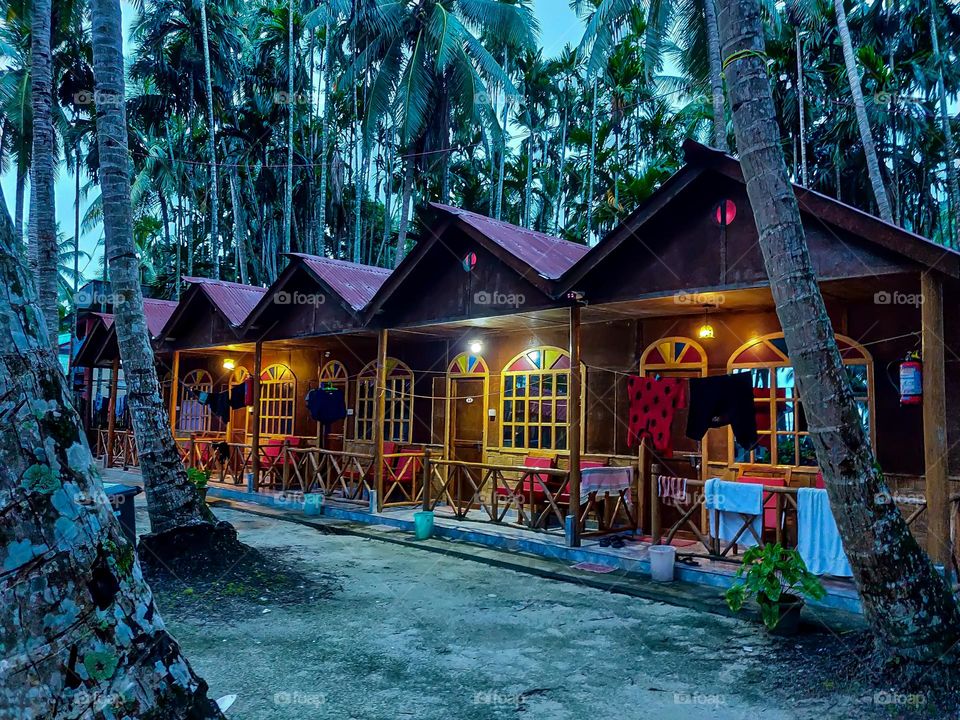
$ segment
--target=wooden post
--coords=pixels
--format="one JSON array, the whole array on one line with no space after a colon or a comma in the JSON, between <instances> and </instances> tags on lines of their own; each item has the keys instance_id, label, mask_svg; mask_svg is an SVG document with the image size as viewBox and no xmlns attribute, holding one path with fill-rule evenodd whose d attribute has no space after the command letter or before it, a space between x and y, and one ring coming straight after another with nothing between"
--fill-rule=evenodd
<instances>
[{"instance_id":1,"label":"wooden post","mask_svg":"<svg viewBox=\"0 0 960 720\"><path fill-rule=\"evenodd\" d=\"M284 438L281 451L282 473L282 483L283 491L286 492L289 487L291 475L291 463L292 459L290 451L290 444L288 439Z\"/></svg>"},{"instance_id":2,"label":"wooden post","mask_svg":"<svg viewBox=\"0 0 960 720\"><path fill-rule=\"evenodd\" d=\"M583 384L581 370L581 307L575 303L570 307L568 336L570 361L570 377L568 401L568 409L569 488L569 515L573 517L572 527L568 535L567 541L571 547L580 547L580 492L581 478L580 471L581 449L581 397Z\"/></svg>"},{"instance_id":3,"label":"wooden post","mask_svg":"<svg viewBox=\"0 0 960 720\"><path fill-rule=\"evenodd\" d=\"M120 363L119 355L113 359L111 367L110 394L108 405L108 427L107 444L105 460L105 467L109 468L113 466L113 458L116 433L116 419L115 414L118 386L118 379Z\"/></svg>"},{"instance_id":4,"label":"wooden post","mask_svg":"<svg viewBox=\"0 0 960 720\"><path fill-rule=\"evenodd\" d=\"M662 532L661 527L660 504L658 481L655 475L660 475L662 471L659 465L655 468L651 464L650 469L649 478L651 505L651 544L656 545L660 544ZM641 442L646 443L646 438L644 437Z\"/></svg>"},{"instance_id":5,"label":"wooden post","mask_svg":"<svg viewBox=\"0 0 960 720\"><path fill-rule=\"evenodd\" d=\"M429 511L431 508L431 476L432 472L431 461L431 452L429 448L425 448L424 453L423 466L422 470L423 474L423 479L422 496L423 494L422 511Z\"/></svg>"},{"instance_id":6,"label":"wooden post","mask_svg":"<svg viewBox=\"0 0 960 720\"><path fill-rule=\"evenodd\" d=\"M179 393L179 373L180 351L174 351L173 355L172 378L169 412L170 426L171 434L176 438L177 412Z\"/></svg>"},{"instance_id":7,"label":"wooden post","mask_svg":"<svg viewBox=\"0 0 960 720\"><path fill-rule=\"evenodd\" d=\"M376 401L374 431L375 470L374 474L376 498L376 512L382 511L385 498L383 497L384 483L384 441L385 397L388 334L386 329L380 329L378 337L378 356L376 368L375 393Z\"/></svg>"},{"instance_id":8,"label":"wooden post","mask_svg":"<svg viewBox=\"0 0 960 720\"><path fill-rule=\"evenodd\" d=\"M252 428L251 473L248 488L249 492L254 492L259 488L260 462L259 452L260 438L260 379L262 360L262 342L257 341L255 345L252 402Z\"/></svg>"},{"instance_id":9,"label":"wooden post","mask_svg":"<svg viewBox=\"0 0 960 720\"><path fill-rule=\"evenodd\" d=\"M946 427L944 326L943 321L943 280L932 271L921 274L921 294L923 385L923 419L925 486L927 505L927 551L934 563L942 565L949 574L951 566L950 513Z\"/></svg>"}]
</instances>

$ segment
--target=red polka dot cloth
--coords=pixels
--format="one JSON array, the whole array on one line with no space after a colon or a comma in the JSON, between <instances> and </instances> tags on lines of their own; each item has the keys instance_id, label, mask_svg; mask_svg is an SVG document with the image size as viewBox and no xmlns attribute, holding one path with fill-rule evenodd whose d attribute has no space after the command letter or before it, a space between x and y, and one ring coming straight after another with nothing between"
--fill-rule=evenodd
<instances>
[{"instance_id":1,"label":"red polka dot cloth","mask_svg":"<svg viewBox=\"0 0 960 720\"><path fill-rule=\"evenodd\" d=\"M627 446L633 447L638 444L643 436L649 437L655 449L670 458L672 452L670 432L675 410L686 407L686 379L678 378L662 378L631 376L627 381L629 409Z\"/></svg>"}]
</instances>

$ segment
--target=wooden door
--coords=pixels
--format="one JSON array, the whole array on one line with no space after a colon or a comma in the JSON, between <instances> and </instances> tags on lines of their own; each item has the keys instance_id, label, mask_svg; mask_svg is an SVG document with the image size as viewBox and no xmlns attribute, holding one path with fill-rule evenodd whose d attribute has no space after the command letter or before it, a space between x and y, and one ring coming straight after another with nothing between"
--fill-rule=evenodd
<instances>
[{"instance_id":1,"label":"wooden door","mask_svg":"<svg viewBox=\"0 0 960 720\"><path fill-rule=\"evenodd\" d=\"M450 455L453 460L475 463L483 463L484 424L486 419L486 397L484 393L484 380L480 378L452 378L450 386ZM466 503L473 495L473 489L464 481L459 482L454 491ZM483 475L479 468L469 471L474 484L478 487Z\"/></svg>"}]
</instances>

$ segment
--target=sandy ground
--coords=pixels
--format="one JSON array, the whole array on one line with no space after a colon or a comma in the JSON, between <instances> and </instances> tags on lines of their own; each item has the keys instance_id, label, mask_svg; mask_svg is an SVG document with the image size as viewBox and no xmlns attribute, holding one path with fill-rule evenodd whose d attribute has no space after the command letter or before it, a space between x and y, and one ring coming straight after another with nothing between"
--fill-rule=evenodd
<instances>
[{"instance_id":1,"label":"sandy ground","mask_svg":"<svg viewBox=\"0 0 960 720\"><path fill-rule=\"evenodd\" d=\"M780 660L772 639L755 624L550 580L374 540L324 534L308 527L220 508L217 515L234 524L246 544L277 555L324 591L300 590L296 601L285 604L265 596L242 599L241 610L193 596L189 608L160 599L161 612L198 673L209 682L213 698L234 693L239 696L228 715L236 720L329 718L367 720L400 718L478 720L521 717L556 720L643 718L806 718L849 717L884 710L833 691L829 700L796 699L788 691L771 689L768 677L799 671ZM141 530L146 524L145 511L138 512Z\"/></svg>"}]
</instances>

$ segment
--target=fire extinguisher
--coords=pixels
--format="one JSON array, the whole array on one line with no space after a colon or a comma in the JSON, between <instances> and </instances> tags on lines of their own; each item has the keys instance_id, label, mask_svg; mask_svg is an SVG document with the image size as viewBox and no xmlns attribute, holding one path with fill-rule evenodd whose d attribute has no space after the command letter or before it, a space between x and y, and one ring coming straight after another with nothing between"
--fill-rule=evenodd
<instances>
[{"instance_id":1,"label":"fire extinguisher","mask_svg":"<svg viewBox=\"0 0 960 720\"><path fill-rule=\"evenodd\" d=\"M899 367L900 385L900 405L917 405L922 404L922 365L919 353L914 351L909 353Z\"/></svg>"}]
</instances>

